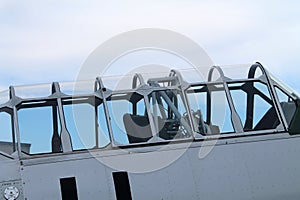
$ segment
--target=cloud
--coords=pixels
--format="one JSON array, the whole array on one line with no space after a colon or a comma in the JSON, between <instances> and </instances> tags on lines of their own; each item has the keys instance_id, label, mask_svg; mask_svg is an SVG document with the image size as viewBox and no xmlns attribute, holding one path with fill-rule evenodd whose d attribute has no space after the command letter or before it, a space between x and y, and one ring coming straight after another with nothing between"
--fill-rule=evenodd
<instances>
[{"instance_id":1,"label":"cloud","mask_svg":"<svg viewBox=\"0 0 300 200\"><path fill-rule=\"evenodd\" d=\"M61 1L57 2L51 1L38 1L28 0L23 2L11 1L2 1L0 5L0 58L1 62L0 69L7 77L0 83L4 85L19 80L37 82L50 79L67 79L74 78L85 58L87 58L90 52L103 42L113 36L123 32L135 29L149 27L170 29L183 34L198 42L204 48L217 64L232 64L253 62L258 60L265 64L277 74L285 73L292 75L298 73L298 68L290 65L299 63L300 59L298 55L300 44L298 38L300 31L298 21L300 13L296 10L300 4L296 1L288 1L284 3L277 1L216 1L139 1L135 0L123 1ZM289 70L285 68L284 64L288 64Z\"/></svg>"}]
</instances>

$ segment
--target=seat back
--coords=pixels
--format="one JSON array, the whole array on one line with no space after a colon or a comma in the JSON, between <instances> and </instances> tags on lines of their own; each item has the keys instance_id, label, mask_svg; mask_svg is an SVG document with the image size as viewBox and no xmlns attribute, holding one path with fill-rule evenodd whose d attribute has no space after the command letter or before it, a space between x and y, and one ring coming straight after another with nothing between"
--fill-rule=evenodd
<instances>
[{"instance_id":1,"label":"seat back","mask_svg":"<svg viewBox=\"0 0 300 200\"><path fill-rule=\"evenodd\" d=\"M148 117L147 116L135 115L131 115L133 114L126 113L123 117L123 121L126 131L129 142L130 143L136 143L147 142L151 137L152 139L152 134Z\"/></svg>"},{"instance_id":2,"label":"seat back","mask_svg":"<svg viewBox=\"0 0 300 200\"><path fill-rule=\"evenodd\" d=\"M279 124L280 123L275 109L274 106L270 108L261 119L254 128L253 130L260 130L275 129Z\"/></svg>"},{"instance_id":3,"label":"seat back","mask_svg":"<svg viewBox=\"0 0 300 200\"><path fill-rule=\"evenodd\" d=\"M296 106L294 102L282 102L280 103L285 117L288 124L288 126L291 122L295 113L297 107Z\"/></svg>"}]
</instances>

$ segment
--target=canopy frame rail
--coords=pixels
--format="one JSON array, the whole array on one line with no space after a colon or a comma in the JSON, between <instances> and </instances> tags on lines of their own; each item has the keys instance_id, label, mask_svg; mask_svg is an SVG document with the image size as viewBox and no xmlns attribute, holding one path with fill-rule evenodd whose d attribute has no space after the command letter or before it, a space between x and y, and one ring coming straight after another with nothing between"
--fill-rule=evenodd
<instances>
[{"instance_id":1,"label":"canopy frame rail","mask_svg":"<svg viewBox=\"0 0 300 200\"><path fill-rule=\"evenodd\" d=\"M257 62L251 66L249 70L248 78L254 78L255 74L257 69L260 69L262 73L266 80L269 91L274 103L274 106L277 114L279 118L280 124L284 126L282 128L287 131L288 129L288 124L283 114L283 110L282 110L278 96L276 95L275 88L268 71L264 68L262 64L258 62Z\"/></svg>"},{"instance_id":2,"label":"canopy frame rail","mask_svg":"<svg viewBox=\"0 0 300 200\"><path fill-rule=\"evenodd\" d=\"M99 96L100 94L100 98L102 98L105 117L108 130L109 137L111 146L113 147L117 146L114 139L113 134L113 129L111 123L111 119L109 115L109 111L107 102L107 98L111 96L111 91L107 89L104 85L102 80L101 77L96 77L94 90L95 94L95 95ZM97 107L95 105L95 123L96 137L96 141L97 147L99 146L98 139L99 129L98 131L99 126L98 121L98 115L99 115Z\"/></svg>"},{"instance_id":3,"label":"canopy frame rail","mask_svg":"<svg viewBox=\"0 0 300 200\"><path fill-rule=\"evenodd\" d=\"M220 66L212 66L209 71L208 78L208 82L212 82L213 72L216 71L219 73L220 77L220 78L223 83L224 88L227 99L227 101L229 105L231 113L231 121L233 125L233 127L236 133L242 133L244 132L242 122L234 106L233 100L230 92L228 86L227 81L232 79L227 78L224 73ZM210 97L211 95L209 91L207 94L207 100L208 102L211 98ZM209 115L207 115L211 117L211 105L208 109ZM211 121L211 119L208 120ZM209 105L212 103L208 104Z\"/></svg>"}]
</instances>

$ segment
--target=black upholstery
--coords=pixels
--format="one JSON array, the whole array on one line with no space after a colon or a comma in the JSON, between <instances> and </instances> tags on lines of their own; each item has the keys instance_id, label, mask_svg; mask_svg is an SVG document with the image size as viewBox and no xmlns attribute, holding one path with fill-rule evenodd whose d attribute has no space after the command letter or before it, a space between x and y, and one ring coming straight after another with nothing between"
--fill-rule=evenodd
<instances>
[{"instance_id":1,"label":"black upholstery","mask_svg":"<svg viewBox=\"0 0 300 200\"><path fill-rule=\"evenodd\" d=\"M274 107L271 107L265 114L261 120L260 120L254 128L253 130L260 130L275 129L279 124L279 120L276 111Z\"/></svg>"},{"instance_id":2,"label":"black upholstery","mask_svg":"<svg viewBox=\"0 0 300 200\"><path fill-rule=\"evenodd\" d=\"M258 123L255 127L254 130L258 130L275 129L279 124L280 123L275 109L274 107L271 107L268 111ZM296 106L294 102L281 102L280 105L281 103L282 110L288 124L290 123L294 115L296 108Z\"/></svg>"},{"instance_id":3,"label":"black upholstery","mask_svg":"<svg viewBox=\"0 0 300 200\"><path fill-rule=\"evenodd\" d=\"M136 115L132 115L132 114L127 113L123 116L123 120L127 135L130 143L136 143L147 142L152 136L151 128L150 127L149 120L147 116Z\"/></svg>"},{"instance_id":4,"label":"black upholstery","mask_svg":"<svg viewBox=\"0 0 300 200\"><path fill-rule=\"evenodd\" d=\"M296 106L294 102L282 102L280 103L285 117L288 124L288 126L291 122L293 118L297 107Z\"/></svg>"}]
</instances>

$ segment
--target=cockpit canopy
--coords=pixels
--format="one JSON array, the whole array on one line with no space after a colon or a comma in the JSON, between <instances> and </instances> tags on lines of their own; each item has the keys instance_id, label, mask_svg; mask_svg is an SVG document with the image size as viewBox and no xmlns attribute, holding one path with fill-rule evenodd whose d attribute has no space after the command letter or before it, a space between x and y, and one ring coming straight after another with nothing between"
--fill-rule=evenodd
<instances>
[{"instance_id":1,"label":"cockpit canopy","mask_svg":"<svg viewBox=\"0 0 300 200\"><path fill-rule=\"evenodd\" d=\"M286 132L293 134L300 134L300 128L296 122L300 116L298 111L299 99L296 93L284 85L265 70L261 64L256 63L246 69L242 67L234 68L213 66L205 73L196 69L172 70L166 76L135 74L131 76L124 76L117 79L110 77L97 78L89 81L80 81L73 83L58 83L24 86L11 86L8 91L0 92L0 123L3 128L0 137L0 151L10 155L17 150L21 156L26 156L48 153L48 154L91 149L104 149L118 147L132 147L144 145L156 145L179 141L201 141L207 138L214 139L220 139L228 137L239 137Z\"/></svg>"}]
</instances>

